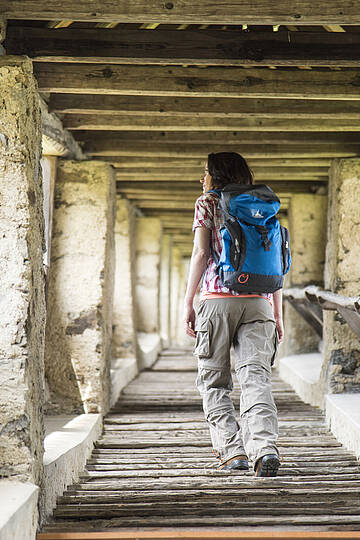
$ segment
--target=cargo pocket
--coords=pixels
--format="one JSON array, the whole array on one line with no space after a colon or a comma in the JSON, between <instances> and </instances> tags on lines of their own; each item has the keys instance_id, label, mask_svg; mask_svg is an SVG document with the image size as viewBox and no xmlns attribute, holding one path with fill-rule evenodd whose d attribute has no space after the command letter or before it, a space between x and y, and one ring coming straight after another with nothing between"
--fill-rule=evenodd
<instances>
[{"instance_id":1,"label":"cargo pocket","mask_svg":"<svg viewBox=\"0 0 360 540\"><path fill-rule=\"evenodd\" d=\"M206 319L197 318L195 324L196 340L194 349L193 354L201 358L207 358L211 356L210 348L211 328L211 324L210 320Z\"/></svg>"},{"instance_id":2,"label":"cargo pocket","mask_svg":"<svg viewBox=\"0 0 360 540\"><path fill-rule=\"evenodd\" d=\"M278 353L279 343L278 331L276 327L275 328L274 346L274 353L271 360L271 366L273 366Z\"/></svg>"}]
</instances>

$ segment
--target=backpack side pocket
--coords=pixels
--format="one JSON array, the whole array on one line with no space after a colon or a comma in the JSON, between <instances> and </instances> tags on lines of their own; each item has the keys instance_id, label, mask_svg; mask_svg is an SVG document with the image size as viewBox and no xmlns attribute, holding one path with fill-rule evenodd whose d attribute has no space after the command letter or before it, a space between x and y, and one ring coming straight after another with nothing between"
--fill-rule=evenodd
<instances>
[{"instance_id":1,"label":"backpack side pocket","mask_svg":"<svg viewBox=\"0 0 360 540\"><path fill-rule=\"evenodd\" d=\"M283 275L287 274L290 268L291 264L291 260L290 247L289 242L290 242L288 229L281 225L280 226L281 235L282 241L282 253L283 271Z\"/></svg>"}]
</instances>

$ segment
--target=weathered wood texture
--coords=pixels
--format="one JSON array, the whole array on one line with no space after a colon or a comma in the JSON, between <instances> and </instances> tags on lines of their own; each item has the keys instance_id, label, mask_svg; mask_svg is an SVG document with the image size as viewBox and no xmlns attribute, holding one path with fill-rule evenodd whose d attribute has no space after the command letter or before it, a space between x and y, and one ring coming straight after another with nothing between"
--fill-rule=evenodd
<instances>
[{"instance_id":1,"label":"weathered wood texture","mask_svg":"<svg viewBox=\"0 0 360 540\"><path fill-rule=\"evenodd\" d=\"M332 100L299 100L289 99L285 100L275 99L198 98L194 97L192 99L155 96L129 96L107 95L102 96L85 94L76 95L60 94L52 94L49 103L49 110L53 112L70 114L117 115L144 115L166 117L187 116L191 118L244 118L295 119L306 119L323 120L345 119L354 121L360 119L360 105L359 101L344 100L340 101Z\"/></svg>"},{"instance_id":2,"label":"weathered wood texture","mask_svg":"<svg viewBox=\"0 0 360 540\"><path fill-rule=\"evenodd\" d=\"M250 71L236 67L208 67L152 66L96 64L44 63L35 63L34 68L40 91L45 92L80 94L104 94L158 96L172 96L254 98L341 99L360 100L359 86L360 78L358 70L352 69L339 71L317 70L291 70L283 69L271 70L259 68Z\"/></svg>"},{"instance_id":3,"label":"weathered wood texture","mask_svg":"<svg viewBox=\"0 0 360 540\"><path fill-rule=\"evenodd\" d=\"M353 455L344 449L329 431L320 410L306 404L273 372L273 390L278 410L280 431L278 445L283 460L277 478L255 478L253 471L226 473L218 471L216 460L212 457L210 439L201 408L201 400L195 387L196 363L192 355L178 352L174 354L164 354L151 370L142 372L124 391L118 402L105 419L103 435L99 440L78 483L69 487L59 500L52 521L45 527L45 532L120 530L131 528L199 527L199 531L212 527L231 527L241 531L251 527L253 531L265 526L272 531L282 526L292 530L304 530L311 525L311 530L358 530L360 525L360 465ZM239 385L235 382L232 397L237 408L239 400Z\"/></svg>"},{"instance_id":4,"label":"weathered wood texture","mask_svg":"<svg viewBox=\"0 0 360 540\"><path fill-rule=\"evenodd\" d=\"M71 0L27 0L2 0L0 6L3 13L10 19L70 20L75 21L109 22L152 23L225 24L269 24L276 25L280 24L299 25L353 25L360 24L360 15L358 4L350 0L343 0L340 6L338 0L329 0L325 3L312 3L300 0L279 0L274 10L274 5L266 0L224 1L219 4L218 0L202 0L195 3L184 1L180 3L168 2L159 2L155 0L135 0L131 2L108 0L100 0L92 1L90 5L87 0L79 0L75 3Z\"/></svg>"},{"instance_id":5,"label":"weathered wood texture","mask_svg":"<svg viewBox=\"0 0 360 540\"><path fill-rule=\"evenodd\" d=\"M289 66L328 66L359 67L360 60L357 50L360 46L360 33L290 32L284 27L277 33L263 32L244 32L234 31L186 29L179 32L158 28L155 33L138 29L121 27L112 30L96 28L92 29L66 28L58 30L20 26L9 28L6 44L8 54L26 54L36 61L57 62L133 64L157 64L155 63L198 65L235 65L258 66L264 65Z\"/></svg>"},{"instance_id":6,"label":"weathered wood texture","mask_svg":"<svg viewBox=\"0 0 360 540\"><path fill-rule=\"evenodd\" d=\"M97 137L86 143L84 150L89 156L132 157L136 156L159 158L199 158L205 161L209 152L224 152L224 145L218 143L204 144L188 144L185 135L182 143L160 143L129 141L124 141L119 145L109 140L104 143L98 134ZM271 158L316 158L334 158L357 157L360 153L360 137L359 144L350 143L306 144L262 144L260 136L256 144L227 144L226 151L239 152L247 158Z\"/></svg>"},{"instance_id":7,"label":"weathered wood texture","mask_svg":"<svg viewBox=\"0 0 360 540\"><path fill-rule=\"evenodd\" d=\"M83 114L77 115L71 114L64 119L64 127L70 130L107 131L118 131L137 132L146 131L155 132L159 131L202 132L209 132L213 130L219 132L227 132L236 131L245 132L249 131L256 132L276 132L280 131L287 132L297 132L305 131L310 132L309 138L319 137L321 142L323 132L360 132L360 120L329 120L299 119L295 122L291 122L287 119L244 119L222 118L220 122L218 118L207 119L194 117L192 118L179 116L175 117L163 117L146 115L142 117L133 115L126 116L114 115L87 115ZM320 135L312 134L320 132Z\"/></svg>"},{"instance_id":8,"label":"weathered wood texture","mask_svg":"<svg viewBox=\"0 0 360 540\"><path fill-rule=\"evenodd\" d=\"M187 144L221 144L225 145L246 144L264 144L303 145L314 144L318 145L341 144L353 144L359 147L360 141L360 133L329 133L327 132L323 133L303 132L300 130L297 132L286 132L278 133L263 131L259 133L252 131L214 131L204 132L196 130L187 134L177 130L173 132L153 131L149 130L124 132L113 133L110 128L109 132L105 131L101 133L79 133L79 137L86 141L90 145L100 139L104 145L111 146L120 145L126 142L147 143L151 142L158 145L175 143L183 144L185 140Z\"/></svg>"}]
</instances>

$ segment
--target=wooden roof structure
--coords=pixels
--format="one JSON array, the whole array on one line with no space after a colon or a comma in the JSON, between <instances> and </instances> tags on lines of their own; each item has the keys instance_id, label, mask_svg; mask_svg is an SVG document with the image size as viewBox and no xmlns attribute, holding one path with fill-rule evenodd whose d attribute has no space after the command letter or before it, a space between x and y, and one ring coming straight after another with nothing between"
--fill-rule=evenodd
<instances>
[{"instance_id":1,"label":"wooden roof structure","mask_svg":"<svg viewBox=\"0 0 360 540\"><path fill-rule=\"evenodd\" d=\"M280 196L284 213L293 193L325 193L330 162L334 158L360 156L360 5L350 0L321 2L250 0L232 2L211 0L177 1L136 0L132 1L0 0L0 15L8 22L4 46L7 54L29 56L32 60L41 95L78 142L88 157L108 161L115 166L118 192L132 201L145 216L161 216L165 229L174 233L174 240L186 256L190 253L192 237L190 232L194 201L201 192L200 179L208 153L212 151L238 151L247 159L255 174L256 181L269 184Z\"/></svg>"}]
</instances>

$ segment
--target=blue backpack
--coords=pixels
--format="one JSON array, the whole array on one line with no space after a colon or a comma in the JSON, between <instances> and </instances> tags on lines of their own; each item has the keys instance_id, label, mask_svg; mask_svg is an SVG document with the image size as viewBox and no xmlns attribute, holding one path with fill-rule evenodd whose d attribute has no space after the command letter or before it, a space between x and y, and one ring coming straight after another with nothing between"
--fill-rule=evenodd
<instances>
[{"instance_id":1,"label":"blue backpack","mask_svg":"<svg viewBox=\"0 0 360 540\"><path fill-rule=\"evenodd\" d=\"M220 258L212 251L212 255L217 266L217 272L223 286L238 292L274 292L283 286L284 275L289 271L291 263L288 230L280 224L275 216L280 208L280 201L276 194L267 186L260 184L252 185L230 184L221 190L210 190L220 196L219 206L224 218L224 223L220 230L222 241L222 246Z\"/></svg>"}]
</instances>

